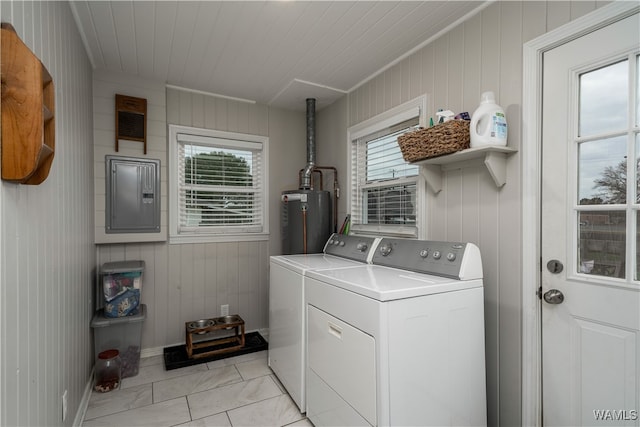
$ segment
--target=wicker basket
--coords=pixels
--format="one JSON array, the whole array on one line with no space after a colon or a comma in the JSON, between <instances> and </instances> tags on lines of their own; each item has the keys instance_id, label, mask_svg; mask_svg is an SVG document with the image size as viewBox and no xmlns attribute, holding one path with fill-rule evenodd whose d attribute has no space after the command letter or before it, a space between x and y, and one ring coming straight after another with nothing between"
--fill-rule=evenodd
<instances>
[{"instance_id":1,"label":"wicker basket","mask_svg":"<svg viewBox=\"0 0 640 427\"><path fill-rule=\"evenodd\" d=\"M404 160L408 162L413 162L432 157L453 153L470 147L469 121L465 120L452 120L429 128L405 133L397 138Z\"/></svg>"}]
</instances>

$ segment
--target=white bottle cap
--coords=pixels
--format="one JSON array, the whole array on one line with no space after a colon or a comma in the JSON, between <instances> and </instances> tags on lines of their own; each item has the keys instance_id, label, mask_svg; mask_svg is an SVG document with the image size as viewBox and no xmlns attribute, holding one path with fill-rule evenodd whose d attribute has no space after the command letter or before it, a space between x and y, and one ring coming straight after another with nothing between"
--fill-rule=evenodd
<instances>
[{"instance_id":1,"label":"white bottle cap","mask_svg":"<svg viewBox=\"0 0 640 427\"><path fill-rule=\"evenodd\" d=\"M493 91L485 91L487 92L483 92L481 96L481 103L495 103L495 96Z\"/></svg>"}]
</instances>

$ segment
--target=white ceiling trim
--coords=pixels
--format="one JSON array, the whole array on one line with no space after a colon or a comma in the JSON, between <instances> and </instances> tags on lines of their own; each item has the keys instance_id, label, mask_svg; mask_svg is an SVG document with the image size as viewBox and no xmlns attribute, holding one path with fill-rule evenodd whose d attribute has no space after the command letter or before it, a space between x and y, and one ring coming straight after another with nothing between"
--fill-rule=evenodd
<instances>
[{"instance_id":1,"label":"white ceiling trim","mask_svg":"<svg viewBox=\"0 0 640 427\"><path fill-rule=\"evenodd\" d=\"M251 104L256 104L255 100L241 98L224 95L195 89L192 89L175 85L169 84L165 84L166 88L178 90L188 92L225 99L240 102Z\"/></svg>"},{"instance_id":2,"label":"white ceiling trim","mask_svg":"<svg viewBox=\"0 0 640 427\"><path fill-rule=\"evenodd\" d=\"M482 2L480 6L450 24L426 40L388 64L369 76L346 91L346 93L350 93L386 71L431 43L450 31L462 23L468 20L479 13L490 5L499 0L487 0L489 1Z\"/></svg>"}]
</instances>

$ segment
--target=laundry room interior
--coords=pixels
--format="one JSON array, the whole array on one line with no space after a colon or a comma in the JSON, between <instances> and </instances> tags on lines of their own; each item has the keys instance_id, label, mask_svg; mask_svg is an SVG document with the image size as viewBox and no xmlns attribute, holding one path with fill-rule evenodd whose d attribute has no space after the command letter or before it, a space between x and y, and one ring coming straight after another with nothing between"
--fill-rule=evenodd
<instances>
[{"instance_id":1,"label":"laundry room interior","mask_svg":"<svg viewBox=\"0 0 640 427\"><path fill-rule=\"evenodd\" d=\"M305 328L329 322L331 337L347 337L352 326L364 337L357 351L322 349L303 334L299 342L306 403L301 402L273 365L264 375L282 396L290 395L295 417L286 422L262 418L232 418L234 408L206 411L209 402L184 397L184 408L172 412L185 418L153 419L153 425L345 425L542 425L539 276L552 266L540 257L540 169L536 81L541 80L534 42L550 35L561 38L566 25L595 26L638 15L638 2L580 1L330 2L316 1L216 2L2 1L2 179L0 189L0 425L130 425L116 413L87 418L97 397L117 396L129 380L141 385L150 361L163 372L168 348L186 347L192 360L190 340L215 329L265 338L260 356L266 365L281 349L271 348L276 297L273 284L274 258L300 254L345 257L359 265L326 267L297 282L305 291L295 324ZM95 319L97 309L105 310L104 265L142 261L144 273L133 311L112 316L144 313L143 321L128 324L139 337L135 378L123 378L121 389L100 394L95 388L101 328ZM6 43L9 32L43 68L44 91L31 118L47 154L36 155L37 172L24 177L7 177L26 147L9 148L9 131L20 135L32 122L9 111L10 83ZM410 276L423 281L422 272L446 277L455 290L477 289L470 317L433 317L431 326L414 330L415 351L391 318L394 312L404 325L439 307L464 310L449 299L420 306L409 286L403 294L392 286ZM449 122L466 121L466 145L440 156L407 163L396 142L398 135L443 127ZM503 142L469 144L469 120L490 91L509 127ZM626 262L615 271L638 302L638 227L638 201L619 207L627 219ZM350 271L400 270L384 287L352 298L342 275ZM374 139L393 147L393 174L367 180L365 171L373 169L359 149ZM350 372L341 362L371 345L372 397L322 376L345 370L345 383L360 381L360 370L370 369L360 358ZM325 391L309 390L310 373L357 418L324 418ZM147 180L152 190L142 190L136 212L119 215L120 189ZM604 409L624 411L625 420L637 423L640 401L637 383L625 402L609 401ZM134 398L123 406L131 425L146 425L139 415L156 409L149 384L147 400L137 408ZM399 356L408 355L416 380L442 385L429 392L403 372L402 380L385 374L404 364ZM632 89L630 141L639 141L640 91ZM431 420L427 414L430 393L440 396L446 411ZM389 315L389 327L367 331L363 317L376 310L380 325ZM406 261L404 250L434 260L429 271ZM431 364L447 361L448 371L428 370L437 380L421 375L421 359ZM431 333L452 352L429 358ZM124 169L137 183L119 181L111 161L127 161ZM235 159L233 165L207 164L216 150ZM421 397L404 402L392 392L397 380L407 386L406 395ZM635 357L640 353L640 327L628 329ZM119 109L118 99L145 104L142 110ZM224 175L240 162L246 170L244 179ZM243 322L214 328L216 320L231 315ZM325 280L344 287L334 295L321 290ZM633 142L625 153L639 158L640 143ZM323 354L338 358L331 367L319 359ZM633 71L640 76L637 41ZM321 307L335 297L335 312ZM439 262L455 265L454 270L443 270ZM407 242L430 242L423 248ZM307 304L316 311L307 318ZM282 346L290 352L288 335Z\"/></svg>"}]
</instances>

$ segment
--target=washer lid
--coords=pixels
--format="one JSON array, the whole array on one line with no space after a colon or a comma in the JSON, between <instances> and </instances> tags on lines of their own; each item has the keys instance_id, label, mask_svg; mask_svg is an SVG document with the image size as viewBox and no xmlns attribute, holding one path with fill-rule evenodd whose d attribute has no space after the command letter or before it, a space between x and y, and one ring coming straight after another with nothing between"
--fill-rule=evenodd
<instances>
[{"instance_id":1,"label":"washer lid","mask_svg":"<svg viewBox=\"0 0 640 427\"><path fill-rule=\"evenodd\" d=\"M276 263L286 268L302 274L309 270L316 269L332 269L348 267L360 266L364 263L344 258L322 254L297 254L293 255L270 256L271 263Z\"/></svg>"},{"instance_id":2,"label":"washer lid","mask_svg":"<svg viewBox=\"0 0 640 427\"><path fill-rule=\"evenodd\" d=\"M331 270L308 271L307 277L380 301L388 301L462 290L483 287L482 279L466 280L460 280L402 270L378 265L365 265L359 267Z\"/></svg>"}]
</instances>

